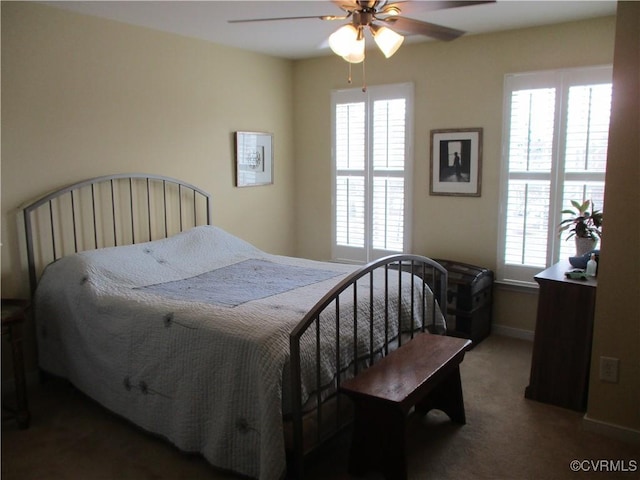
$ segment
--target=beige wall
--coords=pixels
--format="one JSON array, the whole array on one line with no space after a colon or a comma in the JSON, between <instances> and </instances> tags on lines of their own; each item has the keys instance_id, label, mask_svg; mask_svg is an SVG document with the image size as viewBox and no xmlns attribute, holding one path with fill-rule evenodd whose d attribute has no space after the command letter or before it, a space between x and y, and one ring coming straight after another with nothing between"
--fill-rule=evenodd
<instances>
[{"instance_id":1,"label":"beige wall","mask_svg":"<svg viewBox=\"0 0 640 480\"><path fill-rule=\"evenodd\" d=\"M601 254L601 263L598 273L598 285L588 409L589 428L602 429L610 425L622 425L634 430L636 441L640 438L640 345L640 258L640 226L635 219L640 202L640 58L638 49L640 45L640 2L619 2L613 77L614 86L605 197L607 207L606 222L607 236ZM598 379L600 356L619 358L619 384L605 383Z\"/></svg>"},{"instance_id":2,"label":"beige wall","mask_svg":"<svg viewBox=\"0 0 640 480\"><path fill-rule=\"evenodd\" d=\"M85 178L118 172L145 172L181 178L212 193L214 223L272 253L293 254L293 203L292 62L219 46L201 41L76 14L31 3L2 2L2 296L27 295L17 237L17 206L45 192ZM233 132L238 130L265 131L275 133L275 185L249 188L234 188Z\"/></svg>"},{"instance_id":3,"label":"beige wall","mask_svg":"<svg viewBox=\"0 0 640 480\"><path fill-rule=\"evenodd\" d=\"M495 269L498 220L504 74L509 73L612 63L615 19L611 17L575 23L459 38L453 42L429 42L404 46L388 61L377 51L370 51L366 63L366 79L370 85L411 81L415 86L415 130L413 198L413 252L436 258L448 258ZM298 62L295 66L295 136L297 197L296 226L297 255L327 260L331 254L331 172L330 91L347 88L347 64L331 56ZM482 197L429 196L429 152L430 130L434 129L483 127ZM493 324L531 332L534 328L537 297L536 293L497 289ZM361 66L355 65L353 71L354 86L360 86L362 79Z\"/></svg>"}]
</instances>

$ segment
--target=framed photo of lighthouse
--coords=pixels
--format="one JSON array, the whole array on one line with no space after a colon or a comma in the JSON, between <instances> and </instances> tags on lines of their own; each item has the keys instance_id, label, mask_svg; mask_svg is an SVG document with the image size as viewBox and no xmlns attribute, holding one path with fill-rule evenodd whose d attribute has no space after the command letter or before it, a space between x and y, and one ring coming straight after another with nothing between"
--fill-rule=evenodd
<instances>
[{"instance_id":1,"label":"framed photo of lighthouse","mask_svg":"<svg viewBox=\"0 0 640 480\"><path fill-rule=\"evenodd\" d=\"M451 129L431 130L430 186L430 195L471 196L481 196L482 139L482 128L466 128L464 129Z\"/></svg>"}]
</instances>

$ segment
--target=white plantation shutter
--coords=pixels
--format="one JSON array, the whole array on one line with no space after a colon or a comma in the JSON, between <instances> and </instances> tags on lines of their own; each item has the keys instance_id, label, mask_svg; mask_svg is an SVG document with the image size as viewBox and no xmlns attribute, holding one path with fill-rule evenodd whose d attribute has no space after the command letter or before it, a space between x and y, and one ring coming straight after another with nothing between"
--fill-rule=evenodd
<instances>
[{"instance_id":1,"label":"white plantation shutter","mask_svg":"<svg viewBox=\"0 0 640 480\"><path fill-rule=\"evenodd\" d=\"M581 202L587 199L592 200L598 210L603 210L604 189L611 95L611 67L596 67L592 68L513 75L507 75L505 83L505 109L503 179L501 202L501 238L498 255L498 275L501 280L517 282L533 282L533 275L561 259L575 255L575 243L558 237L558 225L562 219L559 212L571 206L571 199Z\"/></svg>"},{"instance_id":2,"label":"white plantation shutter","mask_svg":"<svg viewBox=\"0 0 640 480\"><path fill-rule=\"evenodd\" d=\"M373 117L373 205L372 243L374 249L391 252L402 252L404 245L404 210L405 158L406 98L387 100L378 100L374 102Z\"/></svg>"},{"instance_id":3,"label":"white plantation shutter","mask_svg":"<svg viewBox=\"0 0 640 480\"><path fill-rule=\"evenodd\" d=\"M602 211L604 206L604 193L612 88L610 83L603 84L573 86L569 89L568 104L568 112L565 154L564 185L561 210L570 208L572 199L580 201L590 199L596 209ZM573 239L560 243L560 259L575 255Z\"/></svg>"},{"instance_id":4,"label":"white plantation shutter","mask_svg":"<svg viewBox=\"0 0 640 480\"><path fill-rule=\"evenodd\" d=\"M335 260L366 262L388 254L406 251L408 244L408 184L410 165L410 110L412 98L412 86L407 84L376 87L368 87L366 94L359 89L337 91L332 93L333 119L334 206L334 239L333 256Z\"/></svg>"},{"instance_id":5,"label":"white plantation shutter","mask_svg":"<svg viewBox=\"0 0 640 480\"><path fill-rule=\"evenodd\" d=\"M339 245L360 248L365 247L365 129L365 106L364 102L340 104L336 106L335 150L336 166L335 203L336 207L335 214L336 241Z\"/></svg>"},{"instance_id":6,"label":"white plantation shutter","mask_svg":"<svg viewBox=\"0 0 640 480\"><path fill-rule=\"evenodd\" d=\"M546 261L547 247L548 218L550 191L550 183L546 181L511 180L509 184L506 219L507 224L505 258L505 262L509 264L522 265L544 266Z\"/></svg>"},{"instance_id":7,"label":"white plantation shutter","mask_svg":"<svg viewBox=\"0 0 640 480\"><path fill-rule=\"evenodd\" d=\"M336 241L338 245L364 248L365 242L365 201L364 176L357 176L339 175L336 180Z\"/></svg>"},{"instance_id":8,"label":"white plantation shutter","mask_svg":"<svg viewBox=\"0 0 640 480\"><path fill-rule=\"evenodd\" d=\"M505 261L510 264L526 264L544 267L546 260L549 202L552 164L554 116L555 112L555 89L551 88L513 91L511 102L510 134L507 196L506 237Z\"/></svg>"},{"instance_id":9,"label":"white plantation shutter","mask_svg":"<svg viewBox=\"0 0 640 480\"><path fill-rule=\"evenodd\" d=\"M404 245L404 179L375 176L373 187L373 236L372 240L373 248L377 250L385 250L389 252L402 252Z\"/></svg>"}]
</instances>

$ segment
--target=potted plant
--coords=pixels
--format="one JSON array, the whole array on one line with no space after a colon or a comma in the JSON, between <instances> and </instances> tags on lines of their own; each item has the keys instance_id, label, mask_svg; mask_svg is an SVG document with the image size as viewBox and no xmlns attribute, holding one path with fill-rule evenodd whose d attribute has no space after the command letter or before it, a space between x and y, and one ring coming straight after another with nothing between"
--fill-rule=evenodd
<instances>
[{"instance_id":1,"label":"potted plant","mask_svg":"<svg viewBox=\"0 0 640 480\"><path fill-rule=\"evenodd\" d=\"M565 231L570 232L566 239L575 237L576 245L576 256L583 255L594 249L602 234L603 213L593 208L591 200L586 200L582 203L572 200L571 201L573 208L563 210L561 213L569 216L561 221L559 229L561 233Z\"/></svg>"}]
</instances>

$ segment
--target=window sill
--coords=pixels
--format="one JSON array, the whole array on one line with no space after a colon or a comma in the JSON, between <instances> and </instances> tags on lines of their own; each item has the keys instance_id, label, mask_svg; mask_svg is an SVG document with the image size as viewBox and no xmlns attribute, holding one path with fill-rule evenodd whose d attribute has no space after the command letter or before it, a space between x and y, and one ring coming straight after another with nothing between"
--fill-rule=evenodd
<instances>
[{"instance_id":1,"label":"window sill","mask_svg":"<svg viewBox=\"0 0 640 480\"><path fill-rule=\"evenodd\" d=\"M512 280L496 280L494 283L495 286L501 290L512 291L520 293L537 294L539 287L537 283L533 282L528 282Z\"/></svg>"}]
</instances>

